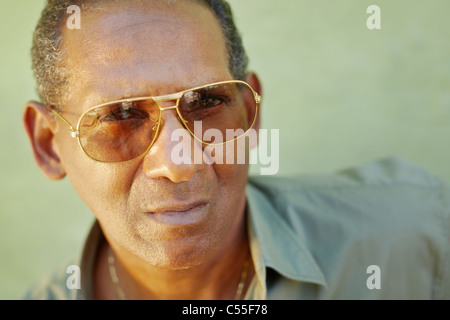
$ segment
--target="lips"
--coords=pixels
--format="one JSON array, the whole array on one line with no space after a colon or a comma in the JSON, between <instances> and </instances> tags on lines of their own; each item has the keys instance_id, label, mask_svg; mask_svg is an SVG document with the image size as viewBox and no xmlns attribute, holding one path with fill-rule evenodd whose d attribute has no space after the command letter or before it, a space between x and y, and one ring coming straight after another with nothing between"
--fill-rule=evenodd
<instances>
[{"instance_id":1,"label":"lips","mask_svg":"<svg viewBox=\"0 0 450 320\"><path fill-rule=\"evenodd\" d=\"M209 202L205 201L200 201L189 204L184 204L165 206L160 206L159 208L155 209L148 213L152 214L156 214L174 212L180 212L180 213L188 211L194 208L200 206L205 205Z\"/></svg>"},{"instance_id":2,"label":"lips","mask_svg":"<svg viewBox=\"0 0 450 320\"><path fill-rule=\"evenodd\" d=\"M192 225L200 223L207 215L207 211L210 205L209 201L202 201L189 204L172 205L156 209L151 212L146 212L146 215L156 222L162 224L172 226Z\"/></svg>"}]
</instances>

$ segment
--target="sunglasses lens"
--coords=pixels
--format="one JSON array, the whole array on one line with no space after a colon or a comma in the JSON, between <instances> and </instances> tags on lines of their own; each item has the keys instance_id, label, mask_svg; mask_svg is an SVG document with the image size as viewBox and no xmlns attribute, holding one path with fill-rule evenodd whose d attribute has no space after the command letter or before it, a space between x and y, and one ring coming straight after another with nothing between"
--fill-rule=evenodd
<instances>
[{"instance_id":1,"label":"sunglasses lens","mask_svg":"<svg viewBox=\"0 0 450 320\"><path fill-rule=\"evenodd\" d=\"M231 82L213 85L186 92L180 100L179 107L180 114L190 132L200 140L207 144L223 143L234 139L241 136L251 128L256 117L257 105L253 91L247 84L239 82Z\"/></svg>"},{"instance_id":2,"label":"sunglasses lens","mask_svg":"<svg viewBox=\"0 0 450 320\"><path fill-rule=\"evenodd\" d=\"M81 120L79 129L81 146L90 157L96 160L106 162L114 162L127 161L138 157L144 153L152 144L156 134L159 121L160 112L158 106L151 100L141 100L143 101L124 102L109 104L97 107L85 114Z\"/></svg>"}]
</instances>

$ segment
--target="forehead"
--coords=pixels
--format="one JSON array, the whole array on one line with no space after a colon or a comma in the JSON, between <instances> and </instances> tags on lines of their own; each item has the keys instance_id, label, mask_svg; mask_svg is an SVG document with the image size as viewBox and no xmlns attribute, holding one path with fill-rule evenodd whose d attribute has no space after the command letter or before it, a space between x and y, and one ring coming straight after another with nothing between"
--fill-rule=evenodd
<instances>
[{"instance_id":1,"label":"forehead","mask_svg":"<svg viewBox=\"0 0 450 320\"><path fill-rule=\"evenodd\" d=\"M63 30L63 45L67 58L66 65L69 70L71 93L70 104L84 107L125 97L167 94L198 85L231 78L228 66L228 57L224 38L218 20L208 8L193 1L136 1L115 1L91 11L82 12L80 30Z\"/></svg>"}]
</instances>

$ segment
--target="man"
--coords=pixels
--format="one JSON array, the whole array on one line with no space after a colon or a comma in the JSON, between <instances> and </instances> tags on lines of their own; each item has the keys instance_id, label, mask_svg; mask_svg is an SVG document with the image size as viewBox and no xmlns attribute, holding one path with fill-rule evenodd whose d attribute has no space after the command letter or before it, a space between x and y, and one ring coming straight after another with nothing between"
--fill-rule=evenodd
<instances>
[{"instance_id":1,"label":"man","mask_svg":"<svg viewBox=\"0 0 450 320\"><path fill-rule=\"evenodd\" d=\"M246 57L226 2L217 0L49 1L35 33L33 52L33 61L41 102L28 102L24 112L24 123L38 166L48 178L57 180L67 176L97 219L87 240L81 261L81 290L68 289L66 273L30 291L27 297L37 299L247 299L450 298L449 207L446 191L440 183L416 167L399 159L386 160L336 175L298 180L275 178L255 178L248 181L248 162L220 161L244 148L247 152L256 143L238 144L244 137L219 141L207 137L208 129L218 133L258 130L261 87L258 76L246 70ZM80 30L69 30L65 24L66 9L73 4L81 7L82 23ZM177 130L187 133L181 141L189 161L174 161L174 150L181 145L172 135ZM198 150L210 161L193 161ZM214 145L224 146L207 152Z\"/></svg>"}]
</instances>

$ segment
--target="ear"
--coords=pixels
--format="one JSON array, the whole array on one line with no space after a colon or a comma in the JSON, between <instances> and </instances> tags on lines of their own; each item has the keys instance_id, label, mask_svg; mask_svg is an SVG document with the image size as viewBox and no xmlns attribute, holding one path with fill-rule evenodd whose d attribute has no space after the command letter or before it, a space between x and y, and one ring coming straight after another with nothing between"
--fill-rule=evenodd
<instances>
[{"instance_id":1,"label":"ear","mask_svg":"<svg viewBox=\"0 0 450 320\"><path fill-rule=\"evenodd\" d=\"M52 180L58 180L65 177L66 173L59 158L55 149L55 138L54 134L56 127L56 123L53 117L43 106L36 102L28 102L25 107L23 117L23 124L32 147L34 158L39 168L44 174L48 178Z\"/></svg>"},{"instance_id":2,"label":"ear","mask_svg":"<svg viewBox=\"0 0 450 320\"><path fill-rule=\"evenodd\" d=\"M260 81L258 77L254 72L249 72L251 73L248 73L245 80L253 89L255 91L262 97L262 87ZM252 128L257 132L257 137L259 134L260 125L261 113L261 102L258 106L257 114L256 117L255 122ZM252 143L251 142L250 147L252 150L256 146L258 142L256 142L256 144Z\"/></svg>"}]
</instances>

